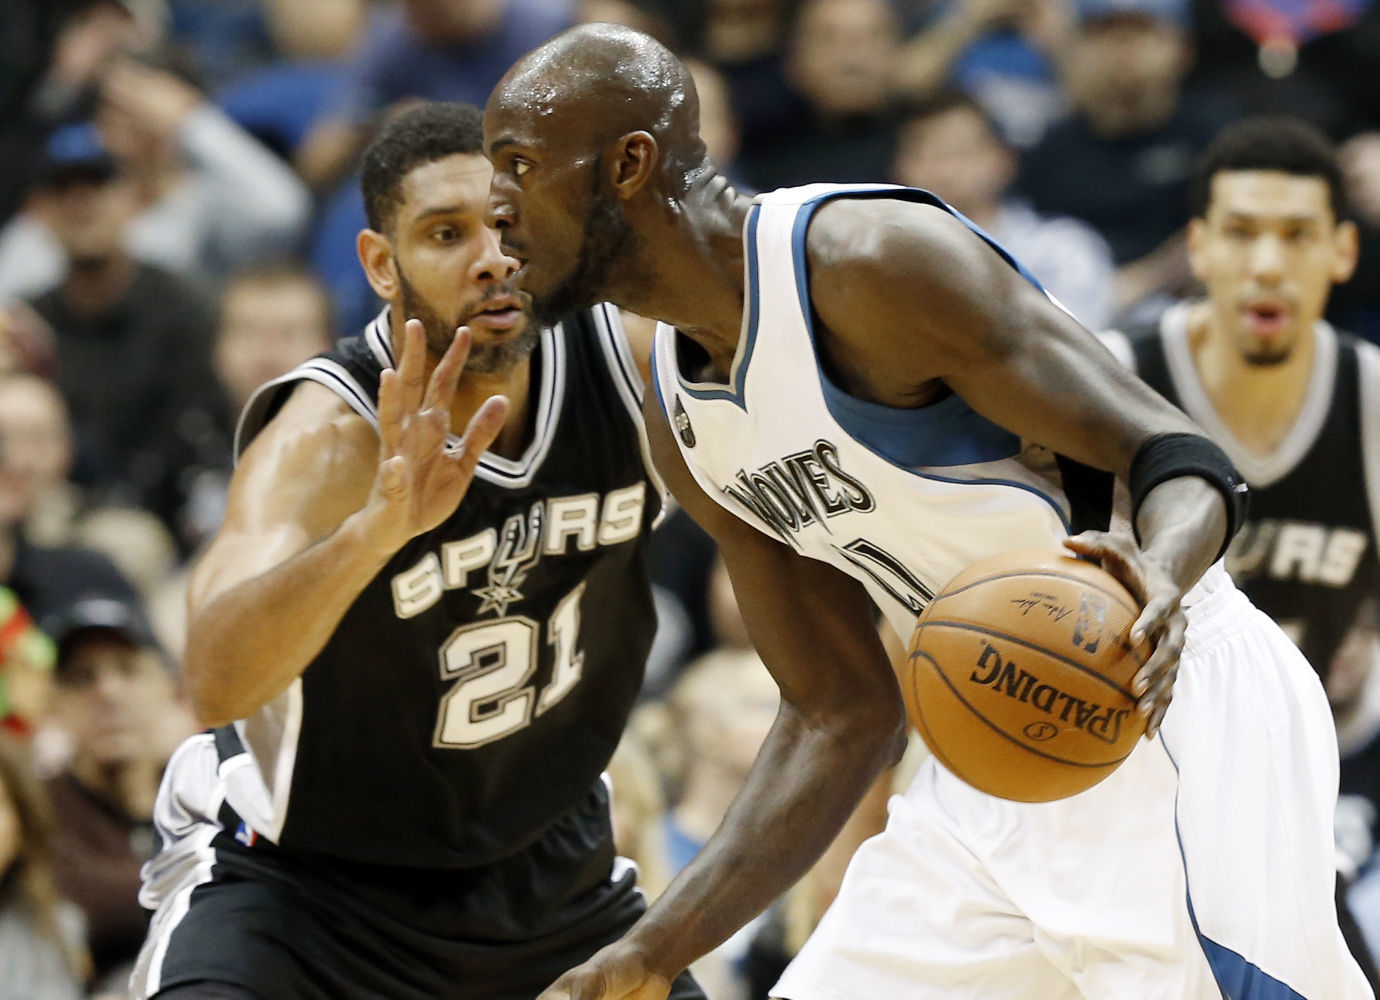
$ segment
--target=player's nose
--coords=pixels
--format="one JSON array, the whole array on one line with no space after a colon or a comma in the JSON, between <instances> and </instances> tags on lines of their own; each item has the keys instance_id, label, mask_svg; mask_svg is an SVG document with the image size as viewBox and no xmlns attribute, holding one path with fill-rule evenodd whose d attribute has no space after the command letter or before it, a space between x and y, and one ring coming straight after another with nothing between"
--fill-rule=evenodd
<instances>
[{"instance_id":1,"label":"player's nose","mask_svg":"<svg viewBox=\"0 0 1380 1000\"><path fill-rule=\"evenodd\" d=\"M521 266L518 260L504 253L500 244L498 230L491 225L484 228L480 249L471 268L473 278L479 281L500 281L508 279Z\"/></svg>"},{"instance_id":2,"label":"player's nose","mask_svg":"<svg viewBox=\"0 0 1380 1000\"><path fill-rule=\"evenodd\" d=\"M517 215L515 201L495 185L491 187L487 207L487 224L494 229L502 229L510 227L516 222Z\"/></svg>"}]
</instances>

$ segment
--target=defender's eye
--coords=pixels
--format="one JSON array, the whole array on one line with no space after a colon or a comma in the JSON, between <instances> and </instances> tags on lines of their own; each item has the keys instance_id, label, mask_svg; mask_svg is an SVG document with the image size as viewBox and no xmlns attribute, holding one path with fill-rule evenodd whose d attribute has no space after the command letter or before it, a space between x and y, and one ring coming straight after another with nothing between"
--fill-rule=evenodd
<instances>
[{"instance_id":1,"label":"defender's eye","mask_svg":"<svg viewBox=\"0 0 1380 1000\"><path fill-rule=\"evenodd\" d=\"M515 176L520 177L524 175L530 168L531 164L525 161L519 160L515 160L513 167L513 172Z\"/></svg>"}]
</instances>

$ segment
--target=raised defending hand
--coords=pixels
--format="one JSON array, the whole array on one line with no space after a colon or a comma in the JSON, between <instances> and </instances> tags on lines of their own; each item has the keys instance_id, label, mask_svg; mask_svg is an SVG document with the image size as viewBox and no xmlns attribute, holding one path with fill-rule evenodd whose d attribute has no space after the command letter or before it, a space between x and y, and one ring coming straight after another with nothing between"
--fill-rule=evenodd
<instances>
[{"instance_id":1,"label":"raised defending hand","mask_svg":"<svg viewBox=\"0 0 1380 1000\"><path fill-rule=\"evenodd\" d=\"M584 963L564 974L539 996L537 1000L666 1000L670 992L671 979L648 968L641 952L624 940L603 948Z\"/></svg>"},{"instance_id":2,"label":"raised defending hand","mask_svg":"<svg viewBox=\"0 0 1380 1000\"><path fill-rule=\"evenodd\" d=\"M384 369L380 383L378 412L380 439L379 466L371 492L362 514L365 534L380 551L391 555L412 537L436 527L456 509L471 483L478 462L502 428L509 408L507 398L495 395L484 402L470 420L458 445L446 445L451 428L451 405L472 343L468 329L462 326L428 380L425 370L426 348L423 324L416 319L406 321L398 369Z\"/></svg>"},{"instance_id":3,"label":"raised defending hand","mask_svg":"<svg viewBox=\"0 0 1380 1000\"><path fill-rule=\"evenodd\" d=\"M1130 637L1133 645L1148 637L1154 644L1153 653L1134 678L1132 688L1139 698L1138 709L1147 719L1146 738L1153 738L1172 699L1172 691L1184 642L1187 621L1181 606L1183 592L1164 568L1144 553L1128 535L1095 531L1087 531L1065 540L1065 546L1078 555L1093 558L1129 589L1143 608L1132 628Z\"/></svg>"}]
</instances>

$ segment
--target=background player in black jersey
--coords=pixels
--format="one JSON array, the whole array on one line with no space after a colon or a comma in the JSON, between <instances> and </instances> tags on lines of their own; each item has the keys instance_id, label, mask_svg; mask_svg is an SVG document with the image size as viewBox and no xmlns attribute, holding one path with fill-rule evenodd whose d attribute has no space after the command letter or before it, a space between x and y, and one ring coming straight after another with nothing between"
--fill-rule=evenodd
<instances>
[{"instance_id":1,"label":"background player in black jersey","mask_svg":"<svg viewBox=\"0 0 1380 1000\"><path fill-rule=\"evenodd\" d=\"M1333 145L1312 127L1290 118L1247 118L1223 131L1204 153L1192 185L1189 249L1192 270L1206 290L1203 299L1177 304L1152 325L1103 334L1103 340L1157 390L1189 413L1225 449L1252 489L1251 513L1227 554L1227 565L1239 587L1288 632L1326 682L1338 715L1343 746L1339 830L1361 827L1370 833L1340 840L1353 848L1345 874L1351 877L1372 853L1380 795L1380 745L1351 746L1344 717L1365 688L1354 667L1332 671L1351 629L1374 630L1369 604L1380 588L1380 349L1329 325L1322 319L1332 287L1349 280L1357 264L1358 232L1347 211L1341 168ZM1376 986L1376 969L1344 908L1339 907L1350 945Z\"/></svg>"},{"instance_id":2,"label":"background player in black jersey","mask_svg":"<svg viewBox=\"0 0 1380 1000\"><path fill-rule=\"evenodd\" d=\"M614 313L598 306L537 329L509 280L516 267L484 220L490 167L480 152L480 114L468 106L427 104L390 119L366 152L362 181L370 225L357 242L368 280L389 307L365 332L259 390L242 418L226 523L191 579L186 681L199 720L215 730L189 739L171 761L154 816L165 846L145 870L144 903L158 910L132 982L138 997L387 998L530 998L567 967L620 935L644 908L629 868L614 859L603 771L636 695L654 622L641 550L659 501L645 467L636 375ZM687 976L676 992L700 995Z\"/></svg>"}]
</instances>

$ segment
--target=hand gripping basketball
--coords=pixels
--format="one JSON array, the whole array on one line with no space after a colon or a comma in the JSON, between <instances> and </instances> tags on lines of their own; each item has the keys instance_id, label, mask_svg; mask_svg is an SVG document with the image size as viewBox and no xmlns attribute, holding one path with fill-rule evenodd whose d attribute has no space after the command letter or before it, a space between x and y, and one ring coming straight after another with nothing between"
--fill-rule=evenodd
<instances>
[{"instance_id":1,"label":"hand gripping basketball","mask_svg":"<svg viewBox=\"0 0 1380 1000\"><path fill-rule=\"evenodd\" d=\"M1105 570L1050 549L1005 553L976 562L945 584L920 616L910 642L908 661L914 723L937 758L950 771L983 792L1018 801L1049 801L1082 792L1113 772L1133 750L1146 725L1131 684L1149 655L1148 645L1132 643L1129 636L1141 610L1134 596Z\"/></svg>"}]
</instances>

